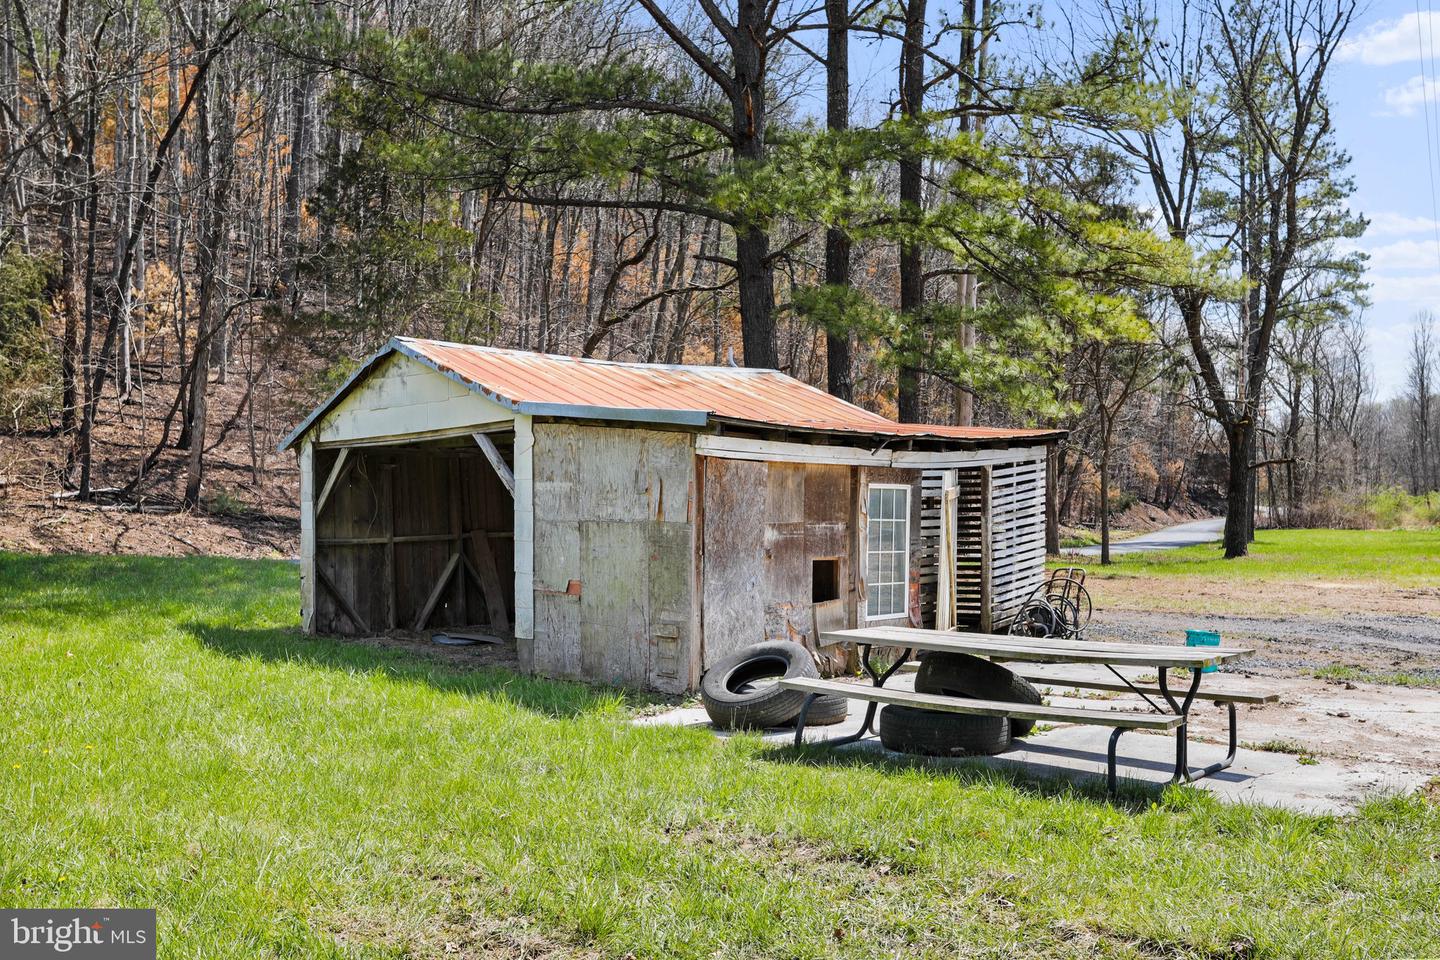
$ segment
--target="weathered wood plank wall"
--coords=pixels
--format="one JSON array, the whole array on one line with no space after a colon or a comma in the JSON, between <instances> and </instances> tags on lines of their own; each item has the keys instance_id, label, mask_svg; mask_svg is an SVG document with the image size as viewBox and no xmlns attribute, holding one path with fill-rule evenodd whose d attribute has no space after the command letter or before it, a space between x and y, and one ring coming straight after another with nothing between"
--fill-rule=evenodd
<instances>
[{"instance_id":1,"label":"weathered wood plank wall","mask_svg":"<svg viewBox=\"0 0 1440 960\"><path fill-rule=\"evenodd\" d=\"M701 457L703 499L700 564L705 667L753 643L769 639L789 640L815 649L816 616L833 628L836 616L847 622L854 607L854 467L821 463L808 464ZM818 560L835 562L835 581L842 595L815 610L813 563Z\"/></svg>"},{"instance_id":2,"label":"weathered wood plank wall","mask_svg":"<svg viewBox=\"0 0 1440 960\"><path fill-rule=\"evenodd\" d=\"M534 570L535 623L528 668L542 674L680 692L698 684L700 666L692 576L694 489L693 439L691 434L560 422L537 422L533 424Z\"/></svg>"}]
</instances>

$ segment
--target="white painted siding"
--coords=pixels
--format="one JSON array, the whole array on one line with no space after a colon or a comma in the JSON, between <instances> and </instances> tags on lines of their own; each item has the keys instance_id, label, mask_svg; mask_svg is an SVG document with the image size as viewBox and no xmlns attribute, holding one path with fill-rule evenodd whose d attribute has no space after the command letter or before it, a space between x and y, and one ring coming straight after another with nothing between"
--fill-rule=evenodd
<instances>
[{"instance_id":1,"label":"white painted siding","mask_svg":"<svg viewBox=\"0 0 1440 960\"><path fill-rule=\"evenodd\" d=\"M514 549L515 629L522 669L533 670L533 645L535 614L534 601L534 438L531 416L518 414L514 419L515 429L513 465L515 522L514 527Z\"/></svg>"},{"instance_id":2,"label":"white painted siding","mask_svg":"<svg viewBox=\"0 0 1440 960\"><path fill-rule=\"evenodd\" d=\"M307 633L313 632L315 604L315 522L313 505L314 497L314 444L307 438L301 445L299 453L300 489L300 544L302 629Z\"/></svg>"},{"instance_id":3,"label":"white painted siding","mask_svg":"<svg viewBox=\"0 0 1440 960\"><path fill-rule=\"evenodd\" d=\"M395 354L368 377L325 416L310 436L319 443L331 444L386 438L411 439L512 420L515 415L504 407L464 387L422 363L402 354Z\"/></svg>"}]
</instances>

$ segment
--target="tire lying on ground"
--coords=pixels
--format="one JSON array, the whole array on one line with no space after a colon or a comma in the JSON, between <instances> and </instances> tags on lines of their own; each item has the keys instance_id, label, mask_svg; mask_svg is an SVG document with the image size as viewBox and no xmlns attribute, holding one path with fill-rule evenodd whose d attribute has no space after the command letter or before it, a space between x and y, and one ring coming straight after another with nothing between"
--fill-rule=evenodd
<instances>
[{"instance_id":1,"label":"tire lying on ground","mask_svg":"<svg viewBox=\"0 0 1440 960\"><path fill-rule=\"evenodd\" d=\"M900 705L887 705L879 713L879 731L882 744L888 749L904 753L940 756L987 755L1000 753L1009 747L1011 740L1010 725L1005 717L975 716L928 710Z\"/></svg>"},{"instance_id":2,"label":"tire lying on ground","mask_svg":"<svg viewBox=\"0 0 1440 960\"><path fill-rule=\"evenodd\" d=\"M976 656L954 653L931 653L924 658L915 676L915 692L1038 705L1042 703L1041 694L1032 684L1000 665ZM1011 736L1023 737L1033 729L1035 721L1010 718Z\"/></svg>"},{"instance_id":3,"label":"tire lying on ground","mask_svg":"<svg viewBox=\"0 0 1440 960\"><path fill-rule=\"evenodd\" d=\"M822 695L817 697L806 716L806 726L824 726L838 724L844 722L848 715L849 707L849 700L843 697L827 695ZM798 722L798 714L793 722Z\"/></svg>"},{"instance_id":4,"label":"tire lying on ground","mask_svg":"<svg viewBox=\"0 0 1440 960\"><path fill-rule=\"evenodd\" d=\"M796 720L805 702L807 693L780 688L775 682L783 678L817 678L819 674L811 653L799 644L786 641L768 641L753 645L720 661L704 674L701 683L702 702L714 726L720 729L762 729L790 724ZM824 696L817 698L807 715L807 726L840 723L848 713L848 702L842 697Z\"/></svg>"}]
</instances>

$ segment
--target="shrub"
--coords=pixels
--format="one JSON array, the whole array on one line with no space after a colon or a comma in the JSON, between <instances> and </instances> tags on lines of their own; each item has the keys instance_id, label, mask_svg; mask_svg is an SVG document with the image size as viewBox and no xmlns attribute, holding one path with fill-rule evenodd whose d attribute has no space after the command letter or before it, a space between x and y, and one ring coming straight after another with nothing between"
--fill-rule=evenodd
<instances>
[{"instance_id":1,"label":"shrub","mask_svg":"<svg viewBox=\"0 0 1440 960\"><path fill-rule=\"evenodd\" d=\"M1330 493L1295 511L1291 525L1304 528L1350 529L1424 529L1440 527L1440 492L1415 495L1398 488L1390 488L1370 494L1350 493Z\"/></svg>"},{"instance_id":2,"label":"shrub","mask_svg":"<svg viewBox=\"0 0 1440 960\"><path fill-rule=\"evenodd\" d=\"M241 518L251 513L251 507L234 494L224 488L217 487L208 499L206 506L208 512L213 515L226 516Z\"/></svg>"}]
</instances>

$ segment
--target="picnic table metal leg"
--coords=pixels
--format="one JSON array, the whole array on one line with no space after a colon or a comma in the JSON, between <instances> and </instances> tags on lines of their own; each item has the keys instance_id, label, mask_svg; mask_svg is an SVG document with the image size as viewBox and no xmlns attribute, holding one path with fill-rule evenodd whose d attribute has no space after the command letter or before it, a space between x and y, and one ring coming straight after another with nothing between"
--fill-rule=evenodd
<instances>
[{"instance_id":1,"label":"picnic table metal leg","mask_svg":"<svg viewBox=\"0 0 1440 960\"><path fill-rule=\"evenodd\" d=\"M1213 775L1230 767L1234 762L1238 748L1238 741L1236 723L1236 707L1234 703L1227 703L1228 717L1228 752L1224 759L1202 768L1194 769L1189 768L1187 759L1186 780L1190 782Z\"/></svg>"},{"instance_id":2,"label":"picnic table metal leg","mask_svg":"<svg viewBox=\"0 0 1440 960\"><path fill-rule=\"evenodd\" d=\"M808 714L812 705L818 698L821 695L817 693L811 693L806 696L796 720L795 725L795 736L794 743L797 747L803 744L803 735Z\"/></svg>"},{"instance_id":3,"label":"picnic table metal leg","mask_svg":"<svg viewBox=\"0 0 1440 960\"><path fill-rule=\"evenodd\" d=\"M1236 756L1238 744L1236 708L1233 702L1227 703L1228 717L1228 752L1225 758L1204 768L1192 769L1188 762L1188 715L1199 688L1203 675L1200 669L1192 669L1192 681L1183 701L1179 703L1169 689L1166 667L1158 670L1159 683L1162 693L1174 712L1182 716L1185 721L1176 729L1176 761L1174 773L1170 783L1191 782L1215 774L1231 766Z\"/></svg>"},{"instance_id":4,"label":"picnic table metal leg","mask_svg":"<svg viewBox=\"0 0 1440 960\"><path fill-rule=\"evenodd\" d=\"M831 743L842 745L857 742L865 737L868 733L873 732L873 723L878 707L877 703L871 701L867 703L865 718L860 728L855 733L836 739Z\"/></svg>"},{"instance_id":5,"label":"picnic table metal leg","mask_svg":"<svg viewBox=\"0 0 1440 960\"><path fill-rule=\"evenodd\" d=\"M882 673L877 671L870 659L872 645L861 643L860 647L862 666L871 679L873 686L882 687L910 658L913 653L913 648L906 648L904 654ZM857 742L868 734L875 732L874 722L879 705L873 701L868 701L866 709L866 713L861 726L856 733L830 741L837 746ZM797 745L799 741L799 734L797 730Z\"/></svg>"},{"instance_id":6,"label":"picnic table metal leg","mask_svg":"<svg viewBox=\"0 0 1440 960\"><path fill-rule=\"evenodd\" d=\"M1115 795L1117 791L1117 745L1121 736L1131 728L1123 727L1115 727L1109 739L1107 755L1107 789L1111 796Z\"/></svg>"}]
</instances>

